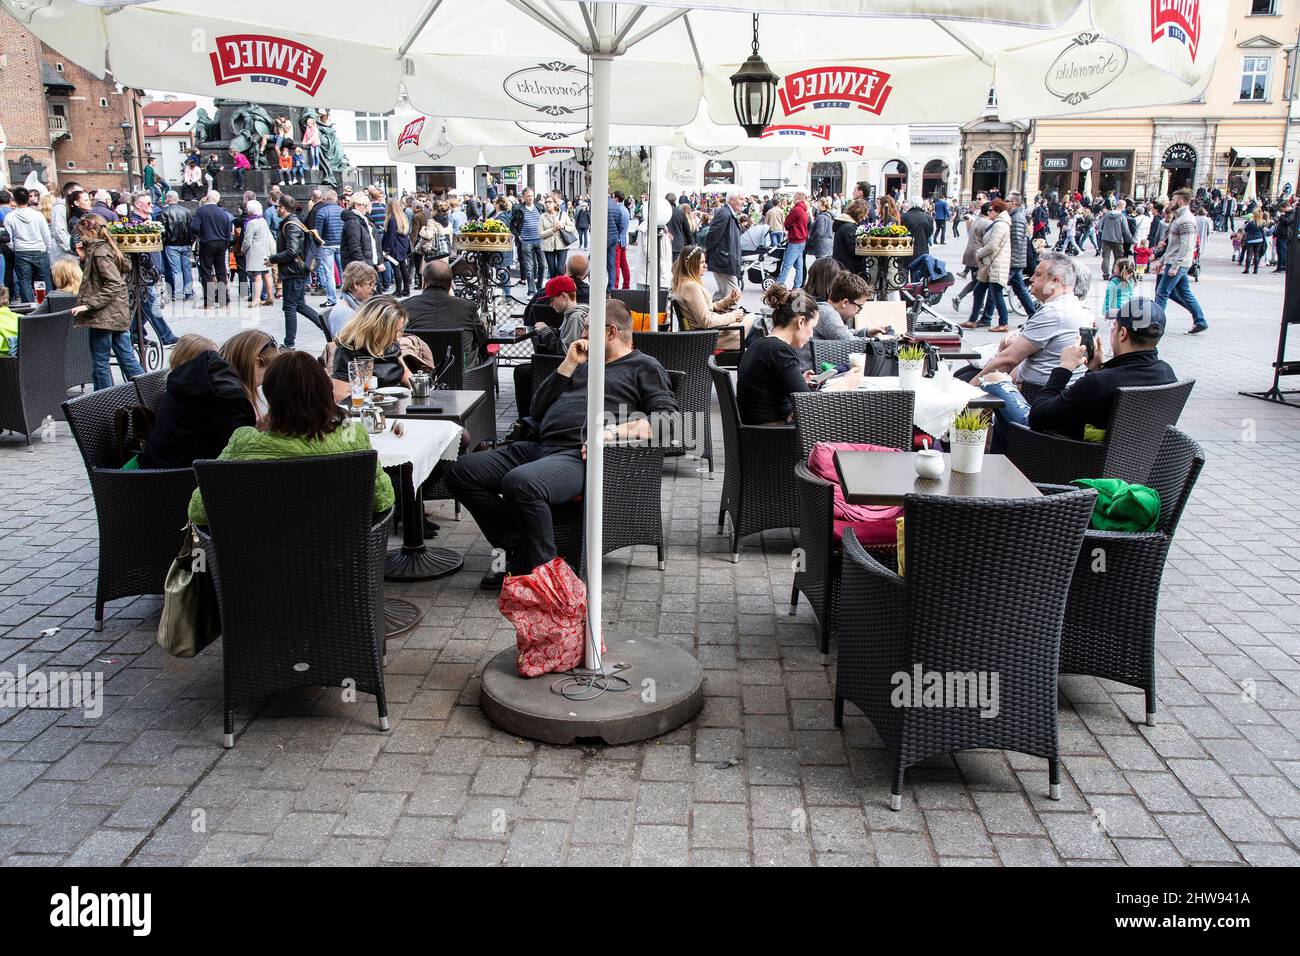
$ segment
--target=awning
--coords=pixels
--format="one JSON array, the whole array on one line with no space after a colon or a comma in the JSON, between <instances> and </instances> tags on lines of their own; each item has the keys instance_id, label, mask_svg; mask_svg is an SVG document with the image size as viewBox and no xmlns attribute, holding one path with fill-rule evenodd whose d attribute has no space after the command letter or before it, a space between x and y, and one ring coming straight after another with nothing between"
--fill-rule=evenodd
<instances>
[{"instance_id":1,"label":"awning","mask_svg":"<svg viewBox=\"0 0 1300 956\"><path fill-rule=\"evenodd\" d=\"M1233 146L1233 150L1239 158L1266 159L1279 159L1283 156L1280 148L1270 146L1266 147L1239 147Z\"/></svg>"}]
</instances>

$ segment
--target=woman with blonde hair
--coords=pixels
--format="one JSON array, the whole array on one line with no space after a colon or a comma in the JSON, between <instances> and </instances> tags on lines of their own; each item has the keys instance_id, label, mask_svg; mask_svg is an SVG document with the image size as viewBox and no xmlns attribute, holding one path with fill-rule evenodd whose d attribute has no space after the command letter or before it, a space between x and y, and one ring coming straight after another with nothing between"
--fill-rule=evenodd
<instances>
[{"instance_id":1,"label":"woman with blonde hair","mask_svg":"<svg viewBox=\"0 0 1300 956\"><path fill-rule=\"evenodd\" d=\"M411 254L411 245L409 237L410 225L399 198L390 198L387 207L387 223L384 229L382 245L383 253L391 265L396 295L403 298L411 294L410 282L409 259Z\"/></svg>"},{"instance_id":2,"label":"woman with blonde hair","mask_svg":"<svg viewBox=\"0 0 1300 956\"><path fill-rule=\"evenodd\" d=\"M78 294L83 278L82 270L78 260L68 255L55 261L51 269L53 283L56 291Z\"/></svg>"},{"instance_id":3,"label":"woman with blonde hair","mask_svg":"<svg viewBox=\"0 0 1300 956\"><path fill-rule=\"evenodd\" d=\"M673 264L672 273L671 296L682 328L689 330L715 328L743 323L743 334L748 335L753 321L742 308L736 307L740 297L740 290L733 288L731 293L715 302L703 282L706 259L705 250L698 246L687 246ZM730 330L719 334L717 347L726 350L739 349L742 330Z\"/></svg>"},{"instance_id":4,"label":"woman with blonde hair","mask_svg":"<svg viewBox=\"0 0 1300 956\"><path fill-rule=\"evenodd\" d=\"M239 378L244 395L259 421L266 414L266 404L259 391L266 369L279 352L276 340L268 334L258 329L247 329L232 336L221 346L220 353Z\"/></svg>"},{"instance_id":5,"label":"woman with blonde hair","mask_svg":"<svg viewBox=\"0 0 1300 956\"><path fill-rule=\"evenodd\" d=\"M79 304L71 310L77 325L89 329L93 371L93 383L96 390L112 387L114 383L109 363L110 353L116 355L119 367L128 381L145 373L134 352L129 332L131 321L126 275L130 267L108 230L106 221L98 214L88 213L77 222L78 238L77 251L84 264L84 274L79 289Z\"/></svg>"},{"instance_id":6,"label":"woman with blonde hair","mask_svg":"<svg viewBox=\"0 0 1300 956\"><path fill-rule=\"evenodd\" d=\"M398 340L408 320L405 311L395 298L386 295L372 298L362 304L338 333L332 366L333 386L336 397L341 399L350 395L349 362L358 358L373 360L373 374L380 387L409 386L409 372L402 360Z\"/></svg>"}]
</instances>

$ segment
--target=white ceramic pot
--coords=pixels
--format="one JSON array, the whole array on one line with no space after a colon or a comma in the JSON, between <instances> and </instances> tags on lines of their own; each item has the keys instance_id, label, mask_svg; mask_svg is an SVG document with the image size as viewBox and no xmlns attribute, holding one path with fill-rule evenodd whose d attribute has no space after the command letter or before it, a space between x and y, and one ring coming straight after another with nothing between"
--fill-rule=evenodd
<instances>
[{"instance_id":1,"label":"white ceramic pot","mask_svg":"<svg viewBox=\"0 0 1300 956\"><path fill-rule=\"evenodd\" d=\"M900 360L898 364L900 387L903 390L918 391L922 380L925 361L921 360Z\"/></svg>"},{"instance_id":2,"label":"white ceramic pot","mask_svg":"<svg viewBox=\"0 0 1300 956\"><path fill-rule=\"evenodd\" d=\"M987 428L976 432L954 430L950 432L951 468L955 472L974 474L981 472L987 432Z\"/></svg>"},{"instance_id":3,"label":"white ceramic pot","mask_svg":"<svg viewBox=\"0 0 1300 956\"><path fill-rule=\"evenodd\" d=\"M942 476L945 468L945 462L941 453L933 449L928 449L914 453L914 468L919 477L926 479L937 479Z\"/></svg>"}]
</instances>

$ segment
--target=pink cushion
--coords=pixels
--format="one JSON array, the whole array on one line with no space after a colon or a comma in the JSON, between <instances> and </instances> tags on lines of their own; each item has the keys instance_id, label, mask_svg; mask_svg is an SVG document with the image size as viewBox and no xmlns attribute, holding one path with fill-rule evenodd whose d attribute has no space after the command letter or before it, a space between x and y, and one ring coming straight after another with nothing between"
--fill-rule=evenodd
<instances>
[{"instance_id":1,"label":"pink cushion","mask_svg":"<svg viewBox=\"0 0 1300 956\"><path fill-rule=\"evenodd\" d=\"M834 485L834 532L837 543L842 540L844 528L852 527L860 543L867 547L893 545L896 541L896 519L904 514L902 507L890 506L853 505L845 501L834 463L834 454L839 451L899 451L895 449L869 444L827 442L816 444L809 456L808 468L817 476Z\"/></svg>"}]
</instances>

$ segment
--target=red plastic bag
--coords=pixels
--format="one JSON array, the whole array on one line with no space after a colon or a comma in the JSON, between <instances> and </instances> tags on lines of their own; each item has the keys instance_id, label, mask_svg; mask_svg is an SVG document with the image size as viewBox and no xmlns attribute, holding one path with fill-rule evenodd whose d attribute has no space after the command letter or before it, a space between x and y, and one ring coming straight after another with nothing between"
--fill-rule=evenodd
<instances>
[{"instance_id":1,"label":"red plastic bag","mask_svg":"<svg viewBox=\"0 0 1300 956\"><path fill-rule=\"evenodd\" d=\"M499 599L500 612L515 626L517 633L517 668L521 676L533 677L552 672L563 672L578 666L583 662L587 605L585 584L562 558L557 557L550 562L535 569L527 575L506 576ZM605 649L602 637L602 654Z\"/></svg>"}]
</instances>

